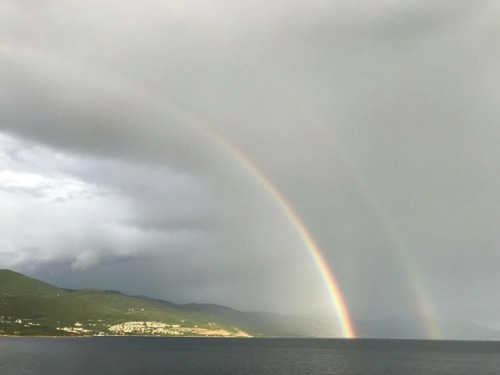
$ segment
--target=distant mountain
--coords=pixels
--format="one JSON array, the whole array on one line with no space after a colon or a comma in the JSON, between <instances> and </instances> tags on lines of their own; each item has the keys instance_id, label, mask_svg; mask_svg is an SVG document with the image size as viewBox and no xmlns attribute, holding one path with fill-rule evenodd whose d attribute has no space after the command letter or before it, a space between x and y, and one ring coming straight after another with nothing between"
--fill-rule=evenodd
<instances>
[{"instance_id":1,"label":"distant mountain","mask_svg":"<svg viewBox=\"0 0 500 375\"><path fill-rule=\"evenodd\" d=\"M228 307L211 304L191 304L181 305L165 301L135 296L130 296L114 291L101 291L89 289L75 290L62 289L9 270L0 270L0 335L46 335L50 336L71 335L150 335L172 336L287 337L332 336L332 330L321 323L299 317L294 317L262 312L242 312Z\"/></svg>"}]
</instances>

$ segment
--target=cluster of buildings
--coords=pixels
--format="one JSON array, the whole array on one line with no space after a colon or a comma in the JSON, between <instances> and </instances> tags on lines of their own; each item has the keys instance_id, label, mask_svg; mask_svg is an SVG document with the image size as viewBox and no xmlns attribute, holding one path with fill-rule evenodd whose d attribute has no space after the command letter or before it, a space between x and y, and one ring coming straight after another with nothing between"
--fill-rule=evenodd
<instances>
[{"instance_id":1,"label":"cluster of buildings","mask_svg":"<svg viewBox=\"0 0 500 375\"><path fill-rule=\"evenodd\" d=\"M250 337L248 334L240 330L236 330L234 333L221 328L201 328L196 325L192 327L183 327L178 324L170 324L154 321L131 321L110 326L108 332L115 335L137 335L160 336L188 336L239 337Z\"/></svg>"},{"instance_id":2,"label":"cluster of buildings","mask_svg":"<svg viewBox=\"0 0 500 375\"><path fill-rule=\"evenodd\" d=\"M17 319L9 317L1 316L0 317L0 323L14 324L26 327L40 326L40 324L34 322L30 319L21 319L17 318Z\"/></svg>"},{"instance_id":3,"label":"cluster of buildings","mask_svg":"<svg viewBox=\"0 0 500 375\"><path fill-rule=\"evenodd\" d=\"M65 327L58 327L55 329L71 333L79 334L83 335L93 333L93 331L88 329L83 328L83 324L79 322L77 322L73 325L75 326Z\"/></svg>"},{"instance_id":4,"label":"cluster of buildings","mask_svg":"<svg viewBox=\"0 0 500 375\"><path fill-rule=\"evenodd\" d=\"M56 327L57 330L73 334L84 336L94 335L99 336L117 335L118 336L128 335L133 336L190 336L213 337L251 337L247 333L236 328L229 330L221 328L214 323L208 322L202 328L197 325L191 326L184 326L180 324L171 324L155 321L132 321L111 325L107 324L100 319L97 321L90 320L84 324L80 322L76 322L72 325L60 327ZM5 323L16 326L23 327L27 327L42 326L29 319L23 319L0 316L0 323ZM4 331L0 330L0 334Z\"/></svg>"}]
</instances>

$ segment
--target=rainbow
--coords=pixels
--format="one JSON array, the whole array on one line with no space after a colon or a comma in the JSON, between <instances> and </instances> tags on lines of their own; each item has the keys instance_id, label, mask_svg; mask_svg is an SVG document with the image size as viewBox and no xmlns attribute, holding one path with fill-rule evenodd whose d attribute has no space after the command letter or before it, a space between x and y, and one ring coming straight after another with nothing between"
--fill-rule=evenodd
<instances>
[{"instance_id":1,"label":"rainbow","mask_svg":"<svg viewBox=\"0 0 500 375\"><path fill-rule=\"evenodd\" d=\"M343 296L337 282L324 258L320 249L305 225L298 215L280 192L271 182L247 157L224 138L206 125L198 125L203 126L204 132L224 148L239 161L267 191L271 195L282 211L292 224L306 246L318 270L326 288L333 307L336 312L344 338L355 338L356 336L354 327L351 319Z\"/></svg>"},{"instance_id":2,"label":"rainbow","mask_svg":"<svg viewBox=\"0 0 500 375\"><path fill-rule=\"evenodd\" d=\"M443 335L440 328L435 319L436 315L425 281L418 277L419 273L416 267L417 262L412 259L410 250L405 242L401 237L391 217L383 208L375 197L366 180L365 176L360 169L359 166L348 152L338 142L334 142L334 151L349 174L353 181L354 185L365 202L381 232L398 266L398 270L402 278L406 280L408 290L415 311L426 338L433 339L442 339ZM322 139L336 140L339 139L331 134L323 134ZM310 118L315 117L311 113ZM314 121L318 124L322 121ZM323 130L328 129L323 126ZM326 131L330 133L331 129Z\"/></svg>"},{"instance_id":3,"label":"rainbow","mask_svg":"<svg viewBox=\"0 0 500 375\"><path fill-rule=\"evenodd\" d=\"M97 71L92 71L95 75L124 87L135 92L150 98L161 107L167 107L170 114L199 130L237 160L259 183L271 196L291 223L305 244L322 279L335 312L343 334L347 338L355 338L356 334L343 297L339 287L320 249L305 225L282 194L260 170L240 151L218 133L191 112L187 111L162 94L140 87L121 77L108 77ZM396 228L385 211L381 208L368 186L363 174L349 154L336 144L335 148L347 170L353 179L358 190L365 200L389 245L400 268L401 275L406 279L408 288L414 302L415 310L420 318L420 323L427 337L432 338L440 338L439 328L431 318L434 314L428 295L424 287L424 282L419 278L415 263L410 257L408 248L398 235ZM0 42L0 54L8 56L25 57L29 59L46 61L52 64L77 65L78 70L88 70L89 66L83 66L57 55L26 46L13 45L9 43ZM308 120L315 119L314 113L307 113ZM308 112L301 104L297 106ZM316 119L315 124L322 123ZM331 136L325 138L336 140Z\"/></svg>"},{"instance_id":4,"label":"rainbow","mask_svg":"<svg viewBox=\"0 0 500 375\"><path fill-rule=\"evenodd\" d=\"M298 109L307 121L309 126L317 126L316 131L320 132L321 136L316 138L315 142L325 142L332 149L340 163L351 178L359 194L363 198L388 246L398 266L399 273L406 282L406 286L421 327L426 338L433 339L440 339L444 337L443 333L436 320L437 314L433 305L431 295L425 281L420 275L416 261L411 257L412 252L404 240L399 234L397 227L388 212L382 207L369 186L364 174L357 163L343 145L339 142L339 138L319 115L319 111L313 111L294 95L296 88L291 86L284 91L288 96L288 100L293 101L293 108ZM281 81L277 84L284 85L287 81ZM274 76L268 77L272 82Z\"/></svg>"},{"instance_id":5,"label":"rainbow","mask_svg":"<svg viewBox=\"0 0 500 375\"><path fill-rule=\"evenodd\" d=\"M201 132L214 141L237 160L259 183L271 196L288 219L301 238L310 254L324 284L344 337L349 338L356 338L356 333L343 296L337 282L326 261L321 251L303 222L282 194L272 183L242 152L237 149L227 140L205 123L201 121L190 112L188 112L165 96L134 85L120 77L113 77L117 82L136 92L153 98L163 107L167 106L170 113ZM49 62L70 65L77 65L73 62L59 56L29 47L20 48L20 46L14 47L7 43L1 43L0 52L6 55L14 55L26 57L36 60L44 60ZM77 66L80 70L88 67ZM109 81L110 77L103 77ZM97 76L101 74L94 72Z\"/></svg>"},{"instance_id":6,"label":"rainbow","mask_svg":"<svg viewBox=\"0 0 500 375\"><path fill-rule=\"evenodd\" d=\"M150 98L161 107L168 107L168 112L200 131L219 145L229 154L233 156L264 188L274 200L291 223L306 246L323 281L345 338L357 337L343 297L339 287L321 251L303 222L282 194L262 172L240 151L218 133L192 113L185 110L164 95L136 85L121 77L113 76L112 78L97 71L93 70L93 74L107 80ZM411 259L409 249L399 236L395 226L389 216L380 206L369 188L363 174L347 152L343 151L337 143L336 148L346 169L352 177L356 187L365 200L389 245L400 268L400 273L405 279L423 330L428 338L440 338L440 330L433 319L434 315L430 297L425 287L424 279L418 277L416 262ZM31 46L15 46L7 42L0 42L0 54L7 56L25 57L29 59L67 65L77 66L79 70L88 70L89 66L83 66L57 55L36 49ZM308 119L315 118L314 114L308 113ZM328 139L336 139L335 136Z\"/></svg>"},{"instance_id":7,"label":"rainbow","mask_svg":"<svg viewBox=\"0 0 500 375\"><path fill-rule=\"evenodd\" d=\"M290 85L283 91L293 103L292 107L299 110L307 120L308 126L317 125L322 133L316 140L321 142L328 138L330 148L333 144L334 151L352 180L360 195L364 199L388 245L398 266L399 275L404 279L415 311L426 338L435 339L440 339L444 337L436 320L437 315L433 305L429 290L419 272L416 261L412 258L410 249L399 233L393 219L375 197L367 182L365 175L360 169L359 165L338 141L338 137L333 133L331 127L325 125L325 121L318 116L318 111L313 111L299 99L295 96L296 88ZM276 76L269 76L268 82L280 86L287 84L287 80L276 80ZM321 261L315 260L316 264Z\"/></svg>"}]
</instances>

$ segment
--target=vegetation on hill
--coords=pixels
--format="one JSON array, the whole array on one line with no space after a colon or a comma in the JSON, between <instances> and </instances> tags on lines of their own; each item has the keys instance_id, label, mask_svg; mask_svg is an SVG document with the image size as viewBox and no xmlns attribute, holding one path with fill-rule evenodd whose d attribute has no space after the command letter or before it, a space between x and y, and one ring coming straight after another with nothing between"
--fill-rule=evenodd
<instances>
[{"instance_id":1,"label":"vegetation on hill","mask_svg":"<svg viewBox=\"0 0 500 375\"><path fill-rule=\"evenodd\" d=\"M302 319L267 313L242 312L223 306L207 304L197 304L179 305L169 302L142 297L129 296L115 292L85 289L79 290L62 289L9 270L0 270L0 335L47 335L51 336L72 335L150 335L173 336L231 336L235 337L254 336L276 336L283 337L325 335L320 327Z\"/></svg>"}]
</instances>

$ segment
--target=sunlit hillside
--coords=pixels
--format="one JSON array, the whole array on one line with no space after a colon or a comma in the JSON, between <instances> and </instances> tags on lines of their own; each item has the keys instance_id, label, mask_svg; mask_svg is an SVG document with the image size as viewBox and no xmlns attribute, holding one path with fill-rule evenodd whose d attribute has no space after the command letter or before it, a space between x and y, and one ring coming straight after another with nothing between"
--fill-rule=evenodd
<instances>
[{"instance_id":1,"label":"sunlit hillside","mask_svg":"<svg viewBox=\"0 0 500 375\"><path fill-rule=\"evenodd\" d=\"M62 289L9 270L0 270L0 333L6 335L144 335L171 336L220 336L224 337L273 336L287 337L302 336L325 336L330 333L318 325L304 319L268 313L242 312L223 306L208 304L197 304L179 305L165 301L149 299L145 297L129 296L114 291L82 290L72 290Z\"/></svg>"}]
</instances>

